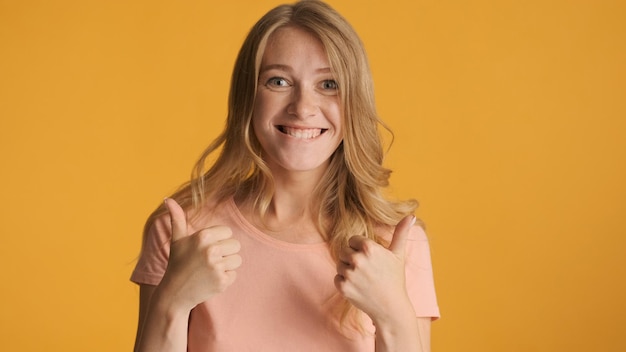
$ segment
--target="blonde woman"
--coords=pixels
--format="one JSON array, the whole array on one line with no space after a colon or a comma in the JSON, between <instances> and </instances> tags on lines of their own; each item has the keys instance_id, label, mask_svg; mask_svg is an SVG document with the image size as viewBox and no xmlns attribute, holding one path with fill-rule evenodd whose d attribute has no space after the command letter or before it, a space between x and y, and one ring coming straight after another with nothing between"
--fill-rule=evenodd
<instances>
[{"instance_id":1,"label":"blonde woman","mask_svg":"<svg viewBox=\"0 0 626 352\"><path fill-rule=\"evenodd\" d=\"M382 166L383 152L378 130L380 123L375 110L371 76L363 46L348 22L326 4L318 1L304 1L271 9L250 31L237 58L231 84L227 125L223 133L209 146L195 167L194 177L153 213L146 223L142 253L131 279L140 285L140 312L136 346L141 351L430 351L430 322L439 315L434 289L428 243L422 228L414 223L415 201L391 202L383 196L390 172ZM206 168L206 158L213 153L220 153L215 162Z\"/></svg>"}]
</instances>

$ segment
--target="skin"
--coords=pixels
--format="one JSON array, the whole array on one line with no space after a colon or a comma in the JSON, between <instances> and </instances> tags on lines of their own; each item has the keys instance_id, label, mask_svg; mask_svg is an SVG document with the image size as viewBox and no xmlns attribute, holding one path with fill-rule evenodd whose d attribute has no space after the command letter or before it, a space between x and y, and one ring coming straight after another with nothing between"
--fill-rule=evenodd
<instances>
[{"instance_id":1,"label":"skin","mask_svg":"<svg viewBox=\"0 0 626 352\"><path fill-rule=\"evenodd\" d=\"M386 248L369 239L362 236L352 236L349 241L349 246L340 253L335 280L335 286L350 302L369 316L376 327L376 351L430 351L430 318L417 318L408 296L405 284L405 273L404 268L407 239L411 228L415 222L415 216L407 216L396 226L390 246Z\"/></svg>"},{"instance_id":2,"label":"skin","mask_svg":"<svg viewBox=\"0 0 626 352\"><path fill-rule=\"evenodd\" d=\"M304 30L293 27L278 29L270 38L262 62L252 124L255 134L263 149L263 156L274 176L276 189L265 219L259 219L247 197L241 197L234 199L242 213L250 222L270 235L282 240L294 243L314 243L324 241L315 226L315 219L309 207L313 190L328 167L330 157L342 141L341 109L336 83L333 78L325 51L320 41ZM165 203L170 213L172 228L172 241L170 257L165 275L159 286L142 285L140 295L140 317L136 347L137 351L186 351L188 318L192 307L219 294L228 294L228 288L236 278L236 270L243 260L239 255L240 243L233 238L229 227L219 226L203 229L195 233L189 233L184 212L174 200L167 199ZM350 247L341 252L335 279L336 287L350 302L370 316L376 327L376 351L430 351L430 318L416 318L405 287L404 258L407 238L415 217L407 217L398 224L389 248L385 248L362 236L354 236L349 240Z\"/></svg>"},{"instance_id":3,"label":"skin","mask_svg":"<svg viewBox=\"0 0 626 352\"><path fill-rule=\"evenodd\" d=\"M251 222L275 237L289 242L312 243L323 241L315 226L309 207L311 194L328 167L329 159L342 141L341 109L337 86L332 75L325 51L318 39L300 28L286 27L277 30L269 39L261 64L259 76L259 86L256 97L252 121L254 132L263 149L263 157L272 172L275 182L275 193L266 218L258 219L247 199L238 199L238 205Z\"/></svg>"}]
</instances>

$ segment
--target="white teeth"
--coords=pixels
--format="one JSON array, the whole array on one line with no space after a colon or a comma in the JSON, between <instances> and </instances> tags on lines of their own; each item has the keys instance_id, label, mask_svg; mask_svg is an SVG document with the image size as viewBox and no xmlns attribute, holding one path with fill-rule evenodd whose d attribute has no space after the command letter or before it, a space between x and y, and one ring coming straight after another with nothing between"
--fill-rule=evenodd
<instances>
[{"instance_id":1,"label":"white teeth","mask_svg":"<svg viewBox=\"0 0 626 352\"><path fill-rule=\"evenodd\" d=\"M316 137L320 135L322 131L322 129L302 129L283 126L281 130L285 133L295 138L304 139L311 139Z\"/></svg>"}]
</instances>

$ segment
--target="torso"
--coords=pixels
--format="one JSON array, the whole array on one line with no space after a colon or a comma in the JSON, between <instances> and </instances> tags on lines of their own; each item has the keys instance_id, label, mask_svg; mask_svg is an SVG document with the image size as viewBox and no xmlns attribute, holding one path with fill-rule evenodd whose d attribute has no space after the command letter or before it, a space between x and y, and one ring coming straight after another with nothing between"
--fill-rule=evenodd
<instances>
[{"instance_id":1,"label":"torso","mask_svg":"<svg viewBox=\"0 0 626 352\"><path fill-rule=\"evenodd\" d=\"M336 271L327 243L292 243L283 241L260 230L251 224L232 200L218 208L213 215L194 225L200 227L218 223L231 227L234 237L240 241L243 264L237 271L237 279L225 292L196 307L191 315L189 331L189 351L373 351L373 335L364 336L349 330L345 332L349 337L342 335L338 322L343 300L335 289L333 281ZM373 334L373 327L370 321L365 323Z\"/></svg>"}]
</instances>

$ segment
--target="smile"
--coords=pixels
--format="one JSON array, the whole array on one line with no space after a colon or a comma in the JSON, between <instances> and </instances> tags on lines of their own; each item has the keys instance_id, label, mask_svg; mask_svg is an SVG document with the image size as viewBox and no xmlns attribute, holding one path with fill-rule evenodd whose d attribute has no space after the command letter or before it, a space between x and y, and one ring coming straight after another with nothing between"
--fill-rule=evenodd
<instances>
[{"instance_id":1,"label":"smile","mask_svg":"<svg viewBox=\"0 0 626 352\"><path fill-rule=\"evenodd\" d=\"M315 128L306 128L308 129L290 127L284 126L277 126L278 130L285 134L295 138L302 139L312 139L317 137L326 132L329 129Z\"/></svg>"}]
</instances>

